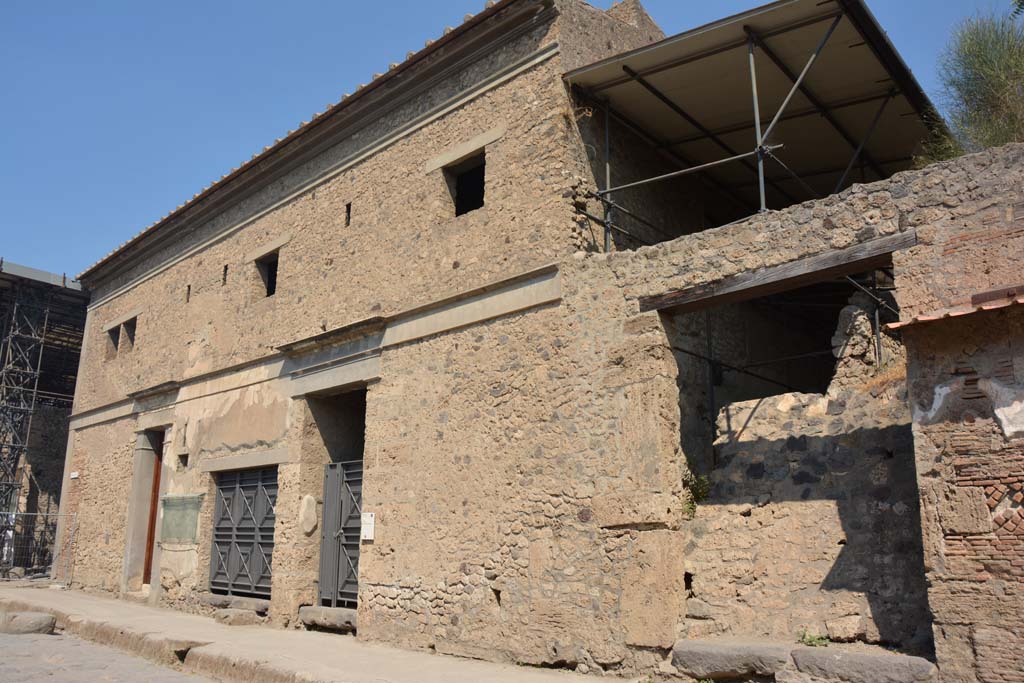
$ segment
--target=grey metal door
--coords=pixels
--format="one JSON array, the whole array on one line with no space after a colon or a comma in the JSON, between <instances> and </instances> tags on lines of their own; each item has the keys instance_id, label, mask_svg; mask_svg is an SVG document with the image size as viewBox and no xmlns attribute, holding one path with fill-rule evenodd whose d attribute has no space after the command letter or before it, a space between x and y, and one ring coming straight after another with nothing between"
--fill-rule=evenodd
<instances>
[{"instance_id":1,"label":"grey metal door","mask_svg":"<svg viewBox=\"0 0 1024 683\"><path fill-rule=\"evenodd\" d=\"M267 468L226 472L219 473L216 478L216 495L211 562L210 588L213 593L269 598L271 593L271 569L274 541L275 507L277 492L277 466Z\"/></svg>"},{"instance_id":2,"label":"grey metal door","mask_svg":"<svg viewBox=\"0 0 1024 683\"><path fill-rule=\"evenodd\" d=\"M320 582L320 602L321 606L356 608L358 593L358 569L360 541L361 498L363 461L357 460L325 465L323 519L321 549Z\"/></svg>"}]
</instances>

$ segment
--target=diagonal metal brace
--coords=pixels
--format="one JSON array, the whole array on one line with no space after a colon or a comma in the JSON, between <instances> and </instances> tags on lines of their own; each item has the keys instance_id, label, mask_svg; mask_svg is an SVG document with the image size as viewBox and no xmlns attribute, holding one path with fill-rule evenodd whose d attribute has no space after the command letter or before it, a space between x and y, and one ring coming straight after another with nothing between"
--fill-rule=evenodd
<instances>
[{"instance_id":1,"label":"diagonal metal brace","mask_svg":"<svg viewBox=\"0 0 1024 683\"><path fill-rule=\"evenodd\" d=\"M688 123L710 139L719 147L733 158L737 157L741 154L726 143L716 134L697 120L679 105L627 65L623 65L622 69L635 81ZM772 184L772 187L790 202L796 202L795 198L777 185ZM742 165L757 176L759 170L748 161L741 161Z\"/></svg>"},{"instance_id":2,"label":"diagonal metal brace","mask_svg":"<svg viewBox=\"0 0 1024 683\"><path fill-rule=\"evenodd\" d=\"M856 149L858 145L856 140L836 118L832 112L815 94L809 87L802 83L802 79L798 84L798 76L785 64L765 42L759 34L748 27L743 27L747 34L770 61L797 87L801 93L852 149ZM881 177L885 176L880 167L870 155L865 153L864 158L873 171ZM843 15L839 15L836 20L841 19Z\"/></svg>"}]
</instances>

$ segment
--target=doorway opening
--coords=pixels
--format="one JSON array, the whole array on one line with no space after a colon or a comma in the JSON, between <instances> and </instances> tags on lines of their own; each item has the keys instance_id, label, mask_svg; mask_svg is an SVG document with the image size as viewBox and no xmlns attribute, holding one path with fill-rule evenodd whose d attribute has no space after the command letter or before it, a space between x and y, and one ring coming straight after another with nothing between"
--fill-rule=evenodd
<instances>
[{"instance_id":1,"label":"doorway opening","mask_svg":"<svg viewBox=\"0 0 1024 683\"><path fill-rule=\"evenodd\" d=\"M353 390L329 396L309 398L308 403L316 433L311 435L315 444L320 446L324 455L323 520L321 531L320 577L318 602L322 606L354 609L357 604L362 502L363 456L365 437L366 403L366 388Z\"/></svg>"},{"instance_id":2,"label":"doorway opening","mask_svg":"<svg viewBox=\"0 0 1024 683\"><path fill-rule=\"evenodd\" d=\"M145 444L153 452L152 475L150 485L149 502L142 581L143 586L151 584L156 528L160 497L161 475L166 429L154 429L144 432Z\"/></svg>"}]
</instances>

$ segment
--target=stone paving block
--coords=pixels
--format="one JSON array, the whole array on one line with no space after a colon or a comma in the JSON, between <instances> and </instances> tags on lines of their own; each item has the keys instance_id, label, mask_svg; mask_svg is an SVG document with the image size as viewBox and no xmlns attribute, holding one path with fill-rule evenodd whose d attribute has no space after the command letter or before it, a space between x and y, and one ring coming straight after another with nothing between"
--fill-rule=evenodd
<instances>
[{"instance_id":1,"label":"stone paving block","mask_svg":"<svg viewBox=\"0 0 1024 683\"><path fill-rule=\"evenodd\" d=\"M252 625L262 623L263 619L255 611L235 608L224 608L216 611L213 615L215 620L219 623L231 626L248 625Z\"/></svg>"},{"instance_id":2,"label":"stone paving block","mask_svg":"<svg viewBox=\"0 0 1024 683\"><path fill-rule=\"evenodd\" d=\"M789 663L790 646L776 642L761 641L729 640L680 640L673 647L672 664L681 672L695 678L716 677L736 677L750 675L771 675L783 668Z\"/></svg>"},{"instance_id":3,"label":"stone paving block","mask_svg":"<svg viewBox=\"0 0 1024 683\"><path fill-rule=\"evenodd\" d=\"M930 683L936 680L937 670L933 664L922 658L888 653L878 653L856 652L832 648L796 647L791 654L799 671L814 677L842 681L846 683Z\"/></svg>"},{"instance_id":4,"label":"stone paving block","mask_svg":"<svg viewBox=\"0 0 1024 683\"><path fill-rule=\"evenodd\" d=\"M300 608L299 613L300 620L308 626L317 626L330 629L347 631L356 629L356 610L341 608L333 608L314 606L305 606Z\"/></svg>"},{"instance_id":5,"label":"stone paving block","mask_svg":"<svg viewBox=\"0 0 1024 683\"><path fill-rule=\"evenodd\" d=\"M35 612L0 612L0 633L11 634L52 634L55 626L55 617L47 613Z\"/></svg>"}]
</instances>

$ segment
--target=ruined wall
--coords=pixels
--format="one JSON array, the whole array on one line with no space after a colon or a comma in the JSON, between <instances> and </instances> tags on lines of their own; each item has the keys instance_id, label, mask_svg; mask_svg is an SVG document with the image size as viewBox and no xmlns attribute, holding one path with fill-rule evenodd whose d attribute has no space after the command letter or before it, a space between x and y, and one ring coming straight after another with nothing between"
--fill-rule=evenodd
<instances>
[{"instance_id":1,"label":"ruined wall","mask_svg":"<svg viewBox=\"0 0 1024 683\"><path fill-rule=\"evenodd\" d=\"M1020 616L1024 608L1024 445L1017 415L1021 388L1024 384L1024 315L1015 309L906 329L918 475L920 479L929 598L935 618L935 641L942 681L1023 681L1024 675L1024 631Z\"/></svg>"},{"instance_id":2,"label":"ruined wall","mask_svg":"<svg viewBox=\"0 0 1024 683\"><path fill-rule=\"evenodd\" d=\"M930 622L924 579L910 415L906 405L902 353L889 353L885 366L876 367L870 323L864 327L853 322L870 320L866 308L853 304L841 315L836 348L840 371L827 394L789 393L727 405L718 416L717 468L710 474L708 496L697 504L693 521L685 527L690 535L685 551L690 590L682 631L687 637L740 636L795 640L803 630L836 641L860 641L883 644L916 654L931 654Z\"/></svg>"},{"instance_id":3,"label":"ruined wall","mask_svg":"<svg viewBox=\"0 0 1024 683\"><path fill-rule=\"evenodd\" d=\"M907 211L906 223L917 226L919 245L897 258L899 297L903 320L940 309L969 304L971 295L1001 287L1014 286L1020 283L1019 255L1024 247L1024 196L1020 189L1024 174L1024 144L1013 144L931 166L918 173L897 174L893 180L893 195Z\"/></svg>"},{"instance_id":4,"label":"ruined wall","mask_svg":"<svg viewBox=\"0 0 1024 683\"><path fill-rule=\"evenodd\" d=\"M1021 511L1024 500L1024 460L1017 416L1024 378L1021 343L1024 321L1016 307L901 327L908 352L908 379L922 511L925 561L941 681L1024 681L1024 635L1020 618L1024 605L1024 516ZM946 311L971 312L971 295L1018 285L1022 243L1024 145L1011 145L929 167L906 186L920 197L923 218L917 247L896 256L897 294L905 322L918 315L929 319ZM1006 298L991 303L1004 306Z\"/></svg>"},{"instance_id":5,"label":"ruined wall","mask_svg":"<svg viewBox=\"0 0 1024 683\"><path fill-rule=\"evenodd\" d=\"M722 407L734 402L799 389L811 392L821 380L822 367L827 376L831 370L826 357L824 365L812 358L755 367L750 370L754 375L736 371L751 364L820 350L806 333L804 322L776 309L769 309L754 303L745 302L692 313L677 314L669 311L660 314L679 369L677 379L681 419L681 443L691 469L697 474L708 474L714 463L712 417L717 416ZM714 358L717 362L709 377L708 357ZM710 394L714 392L714 407Z\"/></svg>"},{"instance_id":6,"label":"ruined wall","mask_svg":"<svg viewBox=\"0 0 1024 683\"><path fill-rule=\"evenodd\" d=\"M611 199L635 216L613 210L613 224L629 233L612 230L611 241L614 249L623 250L659 243L702 229L714 220L704 214L706 188L692 177L681 177L616 192ZM605 209L601 201L583 196L586 189L606 187L605 146L606 114L599 104L581 97L576 103L575 116L580 143L576 156L584 178L576 189L574 201L588 213L603 219ZM611 163L611 186L617 186L678 170L679 166L661 156L650 144L612 118L610 128L609 147ZM603 251L604 226L581 216L579 221L589 239L592 251Z\"/></svg>"}]
</instances>

